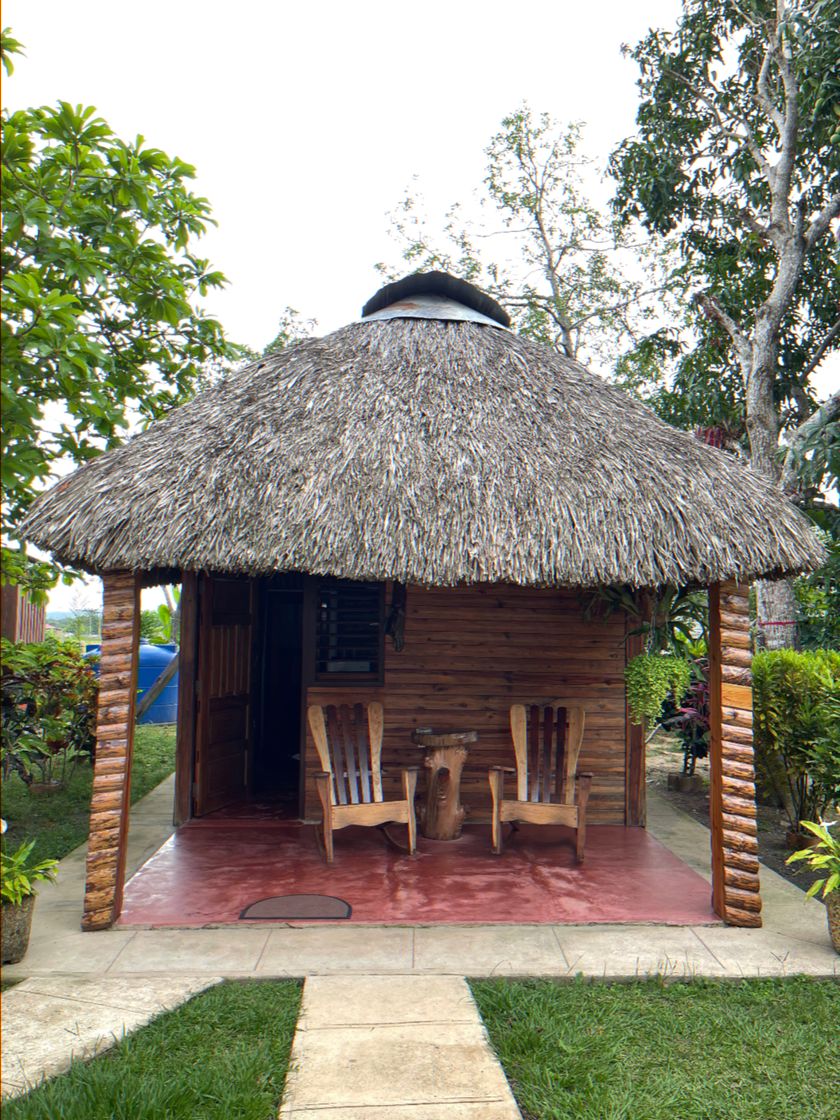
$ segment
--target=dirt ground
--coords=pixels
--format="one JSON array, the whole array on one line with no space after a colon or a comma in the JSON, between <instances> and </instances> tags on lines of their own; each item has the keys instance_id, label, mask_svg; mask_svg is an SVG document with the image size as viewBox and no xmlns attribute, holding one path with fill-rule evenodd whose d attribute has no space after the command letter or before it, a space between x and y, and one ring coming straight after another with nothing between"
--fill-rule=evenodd
<instances>
[{"instance_id":1,"label":"dirt ground","mask_svg":"<svg viewBox=\"0 0 840 1120\"><path fill-rule=\"evenodd\" d=\"M682 792L668 789L667 774L681 772L683 758L676 736L659 733L647 744L647 785L665 796L671 804L687 813L705 826L709 828L709 771L708 760L699 760L695 771L703 778L703 790L694 793ZM787 865L785 861L790 852L786 844L785 835L789 826L784 811L765 805L758 804L758 827L759 857L761 862L805 892L818 875L802 868L801 864Z\"/></svg>"}]
</instances>

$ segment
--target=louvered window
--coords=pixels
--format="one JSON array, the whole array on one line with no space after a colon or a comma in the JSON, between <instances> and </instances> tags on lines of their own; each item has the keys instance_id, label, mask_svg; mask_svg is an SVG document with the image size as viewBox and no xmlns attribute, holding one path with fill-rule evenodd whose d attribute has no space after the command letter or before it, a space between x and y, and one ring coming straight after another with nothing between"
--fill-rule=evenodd
<instances>
[{"instance_id":1,"label":"louvered window","mask_svg":"<svg viewBox=\"0 0 840 1120\"><path fill-rule=\"evenodd\" d=\"M343 680L350 678L380 681L382 668L384 589L381 584L344 581L323 581L317 586L315 661L316 680L325 682Z\"/></svg>"}]
</instances>

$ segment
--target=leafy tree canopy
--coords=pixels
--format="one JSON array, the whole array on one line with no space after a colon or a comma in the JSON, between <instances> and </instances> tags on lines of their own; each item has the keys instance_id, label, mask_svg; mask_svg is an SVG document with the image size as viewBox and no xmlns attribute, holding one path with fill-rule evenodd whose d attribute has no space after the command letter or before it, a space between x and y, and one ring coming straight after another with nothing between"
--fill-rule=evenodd
<instances>
[{"instance_id":1,"label":"leafy tree canopy","mask_svg":"<svg viewBox=\"0 0 840 1120\"><path fill-rule=\"evenodd\" d=\"M554 347L570 357L612 365L653 328L661 310L664 277L660 244L647 237L643 246L591 201L592 161L581 153L582 125L576 122L563 127L548 114L536 114L526 104L504 118L485 151L487 161L477 220L467 216L463 203L449 208L442 240L429 233L430 223L417 198L408 193L394 214L394 232L402 247L402 269L378 265L378 269L393 279L409 264L416 270L441 269L478 285L506 307L518 332Z\"/></svg>"},{"instance_id":2,"label":"leafy tree canopy","mask_svg":"<svg viewBox=\"0 0 840 1120\"><path fill-rule=\"evenodd\" d=\"M188 189L195 169L136 138L130 144L118 138L94 109L61 102L56 106L5 112L2 119L3 270L2 365L2 483L6 534L14 540L21 516L62 459L79 464L121 441L129 424L151 420L182 401L195 382L203 365L231 353L219 323L196 308L197 299L225 282L223 276L193 251L193 244L211 221L209 203ZM4 547L4 578L23 580L27 568L22 556ZM31 572L37 586L47 586L55 575L47 565ZM3 33L3 63L20 47L7 31Z\"/></svg>"},{"instance_id":3,"label":"leafy tree canopy","mask_svg":"<svg viewBox=\"0 0 840 1120\"><path fill-rule=\"evenodd\" d=\"M833 0L803 0L787 4L773 0L686 0L676 30L652 30L636 47L624 51L640 65L638 133L624 142L613 156L610 167L618 182L616 206L624 220L639 220L658 234L676 234L688 275L700 290L689 317L696 344L686 347L676 344L677 332L664 332L651 342L640 380L660 370L664 343L678 356L674 383L657 385L656 405L665 418L686 427L722 425L737 439L746 433L748 387L741 341L761 343L762 323L773 333L766 358L773 364L773 401L783 428L797 428L813 413L816 401L809 377L840 336L840 289L835 246L827 231L837 212L840 193L840 6ZM828 469L832 449L812 431L812 446Z\"/></svg>"},{"instance_id":4,"label":"leafy tree canopy","mask_svg":"<svg viewBox=\"0 0 840 1120\"><path fill-rule=\"evenodd\" d=\"M836 533L836 515L821 498L821 489L837 481L840 464L840 391L818 405L810 376L840 340L840 284L832 226L840 215L840 6L833 0L684 0L676 30L652 30L635 48L626 50L640 67L637 133L619 147L610 164L618 183L616 209L622 218L677 236L687 277L697 285L690 319L696 343L678 356L673 384L654 381L653 399L660 413L677 424L724 427L735 440L747 438L752 467L813 505L828 533ZM792 586L785 581L757 585L758 626L767 645L780 646L795 641L796 604ZM644 373L656 369L656 355L651 351Z\"/></svg>"}]
</instances>

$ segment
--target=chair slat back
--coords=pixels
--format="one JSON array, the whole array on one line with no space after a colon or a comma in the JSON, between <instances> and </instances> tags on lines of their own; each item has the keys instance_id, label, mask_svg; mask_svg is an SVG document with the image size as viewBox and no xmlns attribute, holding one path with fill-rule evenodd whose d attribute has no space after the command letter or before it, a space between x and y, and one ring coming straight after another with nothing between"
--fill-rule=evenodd
<instances>
[{"instance_id":1,"label":"chair slat back","mask_svg":"<svg viewBox=\"0 0 840 1120\"><path fill-rule=\"evenodd\" d=\"M381 703L373 703L368 705L311 705L308 709L308 719L322 769L332 775L331 789L333 804L340 805L367 803L383 800L381 773L381 750L384 721Z\"/></svg>"},{"instance_id":2,"label":"chair slat back","mask_svg":"<svg viewBox=\"0 0 840 1120\"><path fill-rule=\"evenodd\" d=\"M585 713L584 708L559 705L512 705L510 712L511 727L517 766L517 800L528 802L574 804L574 783L583 736Z\"/></svg>"}]
</instances>

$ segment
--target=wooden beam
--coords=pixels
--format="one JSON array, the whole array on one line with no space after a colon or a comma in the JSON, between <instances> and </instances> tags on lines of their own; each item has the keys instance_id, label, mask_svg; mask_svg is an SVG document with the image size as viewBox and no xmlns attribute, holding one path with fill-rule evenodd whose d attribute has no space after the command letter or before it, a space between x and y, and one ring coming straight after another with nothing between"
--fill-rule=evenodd
<instances>
[{"instance_id":1,"label":"wooden beam","mask_svg":"<svg viewBox=\"0 0 840 1120\"><path fill-rule=\"evenodd\" d=\"M646 751L644 726L632 722L628 705L625 698L625 824L629 826L646 826ZM644 635L629 633L636 622L628 614L626 622L625 663L644 651Z\"/></svg>"},{"instance_id":2,"label":"wooden beam","mask_svg":"<svg viewBox=\"0 0 840 1120\"><path fill-rule=\"evenodd\" d=\"M121 909L125 870L137 678L140 608L138 579L132 572L114 572L103 575L103 611L97 719L97 740L92 793L89 841L86 868L86 885L82 929L89 930L108 928L118 918Z\"/></svg>"},{"instance_id":3,"label":"wooden beam","mask_svg":"<svg viewBox=\"0 0 840 1120\"><path fill-rule=\"evenodd\" d=\"M730 581L709 588L710 769L711 781L710 805L713 895L714 911L730 925L755 927L762 925L756 835L755 785L752 738L752 695L750 669L743 654L749 647L749 588ZM738 684L729 683L737 672ZM721 639L725 631L726 645Z\"/></svg>"},{"instance_id":4,"label":"wooden beam","mask_svg":"<svg viewBox=\"0 0 840 1120\"><path fill-rule=\"evenodd\" d=\"M198 623L199 612L198 591L198 578L196 572L183 572L181 580L178 709L175 772L174 823L177 827L192 817L192 789L194 778L195 741L196 735Z\"/></svg>"}]
</instances>

